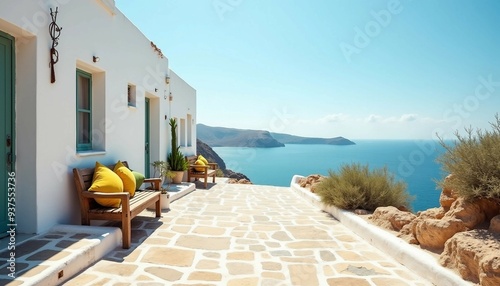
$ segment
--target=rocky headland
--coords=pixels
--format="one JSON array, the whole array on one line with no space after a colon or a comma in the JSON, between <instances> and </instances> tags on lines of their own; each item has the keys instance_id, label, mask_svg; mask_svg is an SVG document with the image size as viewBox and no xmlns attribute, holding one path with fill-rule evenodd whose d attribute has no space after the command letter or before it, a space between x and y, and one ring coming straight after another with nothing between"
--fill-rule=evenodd
<instances>
[{"instance_id":1,"label":"rocky headland","mask_svg":"<svg viewBox=\"0 0 500 286\"><path fill-rule=\"evenodd\" d=\"M325 138L319 138L303 137L280 133L273 133L262 130L252 130L218 127L213 127L202 124L197 124L197 138L201 140L211 147L251 147L264 148L283 147L287 144L317 144L340 145L354 145L355 143L343 137Z\"/></svg>"}]
</instances>

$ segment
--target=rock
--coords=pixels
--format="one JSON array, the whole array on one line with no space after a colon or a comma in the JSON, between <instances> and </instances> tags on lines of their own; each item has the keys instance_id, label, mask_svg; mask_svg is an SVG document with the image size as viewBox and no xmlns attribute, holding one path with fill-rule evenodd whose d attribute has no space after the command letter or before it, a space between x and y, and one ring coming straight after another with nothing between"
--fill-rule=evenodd
<instances>
[{"instance_id":1,"label":"rock","mask_svg":"<svg viewBox=\"0 0 500 286\"><path fill-rule=\"evenodd\" d=\"M500 215L500 199L481 199L476 203L478 203L482 211L484 212L486 220L490 220L494 217L498 215Z\"/></svg>"},{"instance_id":2,"label":"rock","mask_svg":"<svg viewBox=\"0 0 500 286\"><path fill-rule=\"evenodd\" d=\"M238 184L252 184L252 182L246 179L240 179L238 182Z\"/></svg>"},{"instance_id":3,"label":"rock","mask_svg":"<svg viewBox=\"0 0 500 286\"><path fill-rule=\"evenodd\" d=\"M231 178L226 182L229 184L252 184L252 182L247 179L239 179Z\"/></svg>"},{"instance_id":4,"label":"rock","mask_svg":"<svg viewBox=\"0 0 500 286\"><path fill-rule=\"evenodd\" d=\"M500 215L496 215L498 216L493 217L490 221L489 231L493 233L500 234Z\"/></svg>"},{"instance_id":5,"label":"rock","mask_svg":"<svg viewBox=\"0 0 500 286\"><path fill-rule=\"evenodd\" d=\"M404 226L403 227L397 235L397 237L401 238L402 239L411 244L418 244L418 242L413 234L413 227L415 220L410 223Z\"/></svg>"},{"instance_id":6,"label":"rock","mask_svg":"<svg viewBox=\"0 0 500 286\"><path fill-rule=\"evenodd\" d=\"M421 211L417 213L418 218L421 219L429 218L432 219L440 219L445 216L446 211L444 210L445 209L441 207L439 208L431 208L424 211Z\"/></svg>"},{"instance_id":7,"label":"rock","mask_svg":"<svg viewBox=\"0 0 500 286\"><path fill-rule=\"evenodd\" d=\"M317 174L313 174L303 178L299 179L298 183L300 186L300 187L309 189L313 194L317 185L324 177L321 175Z\"/></svg>"},{"instance_id":8,"label":"rock","mask_svg":"<svg viewBox=\"0 0 500 286\"><path fill-rule=\"evenodd\" d=\"M438 208L433 208L418 212L417 217L408 224L402 227L398 236L409 243L414 244L419 244L418 240L417 240L415 235L416 231L416 227L418 223L426 219L441 219L445 213L444 209L442 207Z\"/></svg>"},{"instance_id":9,"label":"rock","mask_svg":"<svg viewBox=\"0 0 500 286\"><path fill-rule=\"evenodd\" d=\"M452 189L445 187L444 187L441 193L440 198L440 205L446 210L447 210L451 207L452 203L456 200L458 196L457 195ZM453 175L449 175L445 178L445 182L451 179Z\"/></svg>"},{"instance_id":10,"label":"rock","mask_svg":"<svg viewBox=\"0 0 500 286\"><path fill-rule=\"evenodd\" d=\"M360 215L365 215L370 214L370 212L366 210L362 209L355 209L354 212L355 214Z\"/></svg>"},{"instance_id":11,"label":"rock","mask_svg":"<svg viewBox=\"0 0 500 286\"><path fill-rule=\"evenodd\" d=\"M458 232L465 231L468 229L461 220L457 219L447 218L448 219L442 218L444 219L427 219L421 220L417 222L414 228L414 235L419 244L424 248L434 250L439 250L443 249L445 242Z\"/></svg>"},{"instance_id":12,"label":"rock","mask_svg":"<svg viewBox=\"0 0 500 286\"><path fill-rule=\"evenodd\" d=\"M416 218L416 216L410 212L401 211L397 208L392 206L386 207L378 207L374 212L370 219L375 224L384 228L397 231L401 230L402 228Z\"/></svg>"},{"instance_id":13,"label":"rock","mask_svg":"<svg viewBox=\"0 0 500 286\"><path fill-rule=\"evenodd\" d=\"M225 169L224 171L223 169L224 176L230 179L229 181L232 182L237 182L244 179L244 180L248 180L250 183L250 179L245 175L244 174L235 172L229 169Z\"/></svg>"},{"instance_id":14,"label":"rock","mask_svg":"<svg viewBox=\"0 0 500 286\"><path fill-rule=\"evenodd\" d=\"M482 211L481 207L477 200L475 201L467 201L463 198L458 198L452 205L449 211L445 214L445 218L448 218L461 220L468 229L471 229L485 221L485 216L484 211Z\"/></svg>"},{"instance_id":15,"label":"rock","mask_svg":"<svg viewBox=\"0 0 500 286\"><path fill-rule=\"evenodd\" d=\"M484 286L489 286L500 285L500 235L492 233L482 229L478 229L465 232L458 233L446 242L444 250L440 257L439 261L443 266L457 270L463 278L474 283L479 283Z\"/></svg>"}]
</instances>

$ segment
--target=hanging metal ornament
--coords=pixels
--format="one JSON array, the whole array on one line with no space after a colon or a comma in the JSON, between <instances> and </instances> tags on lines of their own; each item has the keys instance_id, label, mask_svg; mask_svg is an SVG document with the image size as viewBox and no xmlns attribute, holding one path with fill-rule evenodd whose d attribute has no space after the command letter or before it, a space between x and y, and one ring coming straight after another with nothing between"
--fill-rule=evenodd
<instances>
[{"instance_id":1,"label":"hanging metal ornament","mask_svg":"<svg viewBox=\"0 0 500 286\"><path fill-rule=\"evenodd\" d=\"M50 9L50 13L52 20L52 21L49 25L49 32L50 36L52 39L52 46L50 50L50 57L51 57L50 61L49 66L51 70L51 83L54 83L56 79L55 78L55 74L54 65L58 62L59 56L59 52L55 49L58 44L58 40L61 33L62 27L59 27L56 23L58 11L58 7L57 6L55 11L53 11L51 7Z\"/></svg>"}]
</instances>

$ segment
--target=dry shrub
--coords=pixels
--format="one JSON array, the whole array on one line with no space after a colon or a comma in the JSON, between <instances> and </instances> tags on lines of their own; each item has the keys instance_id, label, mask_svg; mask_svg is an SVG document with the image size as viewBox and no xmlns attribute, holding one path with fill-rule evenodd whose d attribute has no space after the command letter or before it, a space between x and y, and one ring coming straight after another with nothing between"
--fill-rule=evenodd
<instances>
[{"instance_id":1,"label":"dry shrub","mask_svg":"<svg viewBox=\"0 0 500 286\"><path fill-rule=\"evenodd\" d=\"M387 167L379 169L370 170L368 165L352 164L341 166L339 173L330 171L328 176L319 183L316 188L316 192L320 197L323 203L348 210L361 209L372 211L381 206L389 206L410 208L410 204L412 197L406 192L406 183L395 180L394 175L387 171Z\"/></svg>"},{"instance_id":2,"label":"dry shrub","mask_svg":"<svg viewBox=\"0 0 500 286\"><path fill-rule=\"evenodd\" d=\"M500 118L498 114L495 116L496 122L490 123L493 131L484 131L480 129L474 130L470 128L465 129L467 134L463 137L457 132L455 132L456 140L453 145L447 145L441 137L440 140L441 144L447 151L436 160L441 164L444 171L453 175L447 180L442 179L438 183L439 187L452 189L461 196L467 199L484 198L500 199Z\"/></svg>"}]
</instances>

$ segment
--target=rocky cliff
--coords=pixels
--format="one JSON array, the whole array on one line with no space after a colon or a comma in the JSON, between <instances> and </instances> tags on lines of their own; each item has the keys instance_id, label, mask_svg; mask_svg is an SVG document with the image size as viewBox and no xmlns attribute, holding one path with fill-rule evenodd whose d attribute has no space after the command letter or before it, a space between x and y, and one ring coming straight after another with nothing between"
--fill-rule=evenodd
<instances>
[{"instance_id":1,"label":"rocky cliff","mask_svg":"<svg viewBox=\"0 0 500 286\"><path fill-rule=\"evenodd\" d=\"M222 158L208 145L201 141L202 140L197 139L197 153L202 156L206 158L209 162L213 162L217 163L219 167L224 174L224 176L238 181L243 180L248 180L250 183L250 179L245 175L241 173L238 173L226 168L226 165Z\"/></svg>"}]
</instances>

